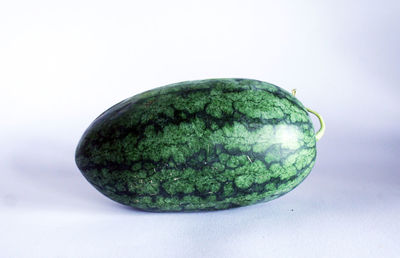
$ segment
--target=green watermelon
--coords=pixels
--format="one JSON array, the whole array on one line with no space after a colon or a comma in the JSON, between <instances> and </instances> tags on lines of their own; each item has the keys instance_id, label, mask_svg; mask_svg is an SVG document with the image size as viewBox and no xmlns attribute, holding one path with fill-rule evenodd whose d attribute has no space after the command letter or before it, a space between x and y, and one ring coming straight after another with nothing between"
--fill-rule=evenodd
<instances>
[{"instance_id":1,"label":"green watermelon","mask_svg":"<svg viewBox=\"0 0 400 258\"><path fill-rule=\"evenodd\" d=\"M290 191L302 182L312 169L316 158L316 137L313 126L306 108L293 95L277 86L265 82L248 79L209 79L182 82L150 90L127 99L113 106L96 118L84 133L76 149L76 164L86 179L99 191L114 201L146 211L185 211L218 210L249 205L274 199Z\"/></svg>"}]
</instances>

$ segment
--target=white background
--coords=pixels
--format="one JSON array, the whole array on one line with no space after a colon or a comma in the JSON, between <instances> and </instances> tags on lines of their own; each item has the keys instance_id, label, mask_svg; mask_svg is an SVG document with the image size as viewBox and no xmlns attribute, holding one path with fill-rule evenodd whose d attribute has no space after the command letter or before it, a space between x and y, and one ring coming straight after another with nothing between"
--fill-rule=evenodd
<instances>
[{"instance_id":1,"label":"white background","mask_svg":"<svg viewBox=\"0 0 400 258\"><path fill-rule=\"evenodd\" d=\"M400 1L212 1L160 1L0 1L0 257L267 257L398 257L400 250L400 164L399 160L400 148ZM296 87L298 99L324 116L327 124L326 134L318 144L317 162L311 174L298 188L277 200L253 206L217 212L156 214L137 211L112 202L96 191L81 175L74 162L75 148L84 130L102 111L119 101L148 89L180 81L222 77L252 78L269 82L290 90Z\"/></svg>"}]
</instances>

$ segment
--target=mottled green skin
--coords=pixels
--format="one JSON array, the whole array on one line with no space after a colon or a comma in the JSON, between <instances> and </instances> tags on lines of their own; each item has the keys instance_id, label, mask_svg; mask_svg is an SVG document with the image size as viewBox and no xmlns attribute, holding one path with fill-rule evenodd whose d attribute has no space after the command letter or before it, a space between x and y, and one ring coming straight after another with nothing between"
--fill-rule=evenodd
<instances>
[{"instance_id":1,"label":"mottled green skin","mask_svg":"<svg viewBox=\"0 0 400 258\"><path fill-rule=\"evenodd\" d=\"M103 194L120 203L148 211L183 211L216 210L248 205L277 198L295 188L310 172L315 162L316 150L314 129L304 106L288 92L274 85L259 81L246 79L212 79L206 80L182 82L151 90L127 99L110 108L98 117L85 132L80 141L76 153L76 163L88 181Z\"/></svg>"}]
</instances>

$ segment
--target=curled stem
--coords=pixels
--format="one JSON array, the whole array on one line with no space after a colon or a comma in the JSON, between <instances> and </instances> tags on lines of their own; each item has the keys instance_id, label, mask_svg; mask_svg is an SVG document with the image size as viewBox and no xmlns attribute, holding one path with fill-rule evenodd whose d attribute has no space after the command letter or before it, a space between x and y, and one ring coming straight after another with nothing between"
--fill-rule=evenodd
<instances>
[{"instance_id":1,"label":"curled stem","mask_svg":"<svg viewBox=\"0 0 400 258\"><path fill-rule=\"evenodd\" d=\"M309 112L315 115L319 120L320 124L320 128L316 133L316 139L317 141L322 138L325 132L325 123L321 115L317 113L318 112L312 110L308 108L306 108L308 112Z\"/></svg>"},{"instance_id":2,"label":"curled stem","mask_svg":"<svg viewBox=\"0 0 400 258\"><path fill-rule=\"evenodd\" d=\"M317 113L318 112L312 110L308 108L306 108L308 112L309 112L315 115L319 120L320 124L320 128L318 132L316 132L316 140L319 141L317 140L321 139L325 132L325 123L321 115ZM296 89L292 89L292 94L295 98L296 93Z\"/></svg>"}]
</instances>

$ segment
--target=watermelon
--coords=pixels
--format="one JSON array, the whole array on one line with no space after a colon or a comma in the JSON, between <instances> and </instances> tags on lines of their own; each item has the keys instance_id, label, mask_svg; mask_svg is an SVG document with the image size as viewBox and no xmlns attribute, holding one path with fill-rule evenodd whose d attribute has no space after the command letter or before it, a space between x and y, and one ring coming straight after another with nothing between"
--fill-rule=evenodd
<instances>
[{"instance_id":1,"label":"watermelon","mask_svg":"<svg viewBox=\"0 0 400 258\"><path fill-rule=\"evenodd\" d=\"M116 202L146 211L185 211L218 210L249 205L274 199L292 190L304 180L313 167L316 157L316 135L307 110L295 96L275 85L256 80L228 78L230 79L211 79L181 82L153 89L124 100L108 109L95 119L83 135L77 147L75 158L77 166L87 180L100 192Z\"/></svg>"}]
</instances>

